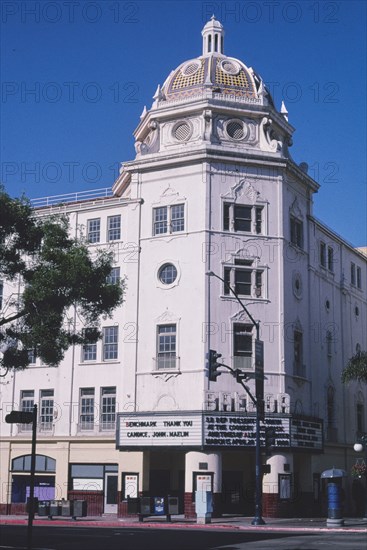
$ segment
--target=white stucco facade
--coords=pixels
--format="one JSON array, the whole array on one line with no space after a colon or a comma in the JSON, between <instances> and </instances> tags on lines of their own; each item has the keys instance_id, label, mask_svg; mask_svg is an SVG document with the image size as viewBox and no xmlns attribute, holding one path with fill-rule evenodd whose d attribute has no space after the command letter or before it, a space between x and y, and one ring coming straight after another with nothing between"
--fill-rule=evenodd
<instances>
[{"instance_id":1,"label":"white stucco facade","mask_svg":"<svg viewBox=\"0 0 367 550\"><path fill-rule=\"evenodd\" d=\"M144 110L135 133L136 158L123 164L110 197L38 209L37 216L60 212L69 214L71 229L90 238L91 222L97 220L98 233L89 247L113 249L116 266L126 281L125 301L110 320L102 320L102 328L115 328L109 332L114 348L106 348L106 337L89 353L77 346L68 350L62 363L55 369L40 364L38 359L25 372L9 373L2 379L1 502L3 512L21 509L26 495L27 466L16 459L30 453L30 432L20 426L3 424L5 413L22 408L27 398L41 406L48 397L51 417L39 425L37 454L51 458L36 472L41 483L58 498L84 497L96 513L127 513L123 505L127 494L177 494L187 516L193 513L192 494L201 482L214 492L216 512L252 513L255 463L252 435L255 408L245 391L227 371L210 383L206 363L208 349L218 350L225 365L254 373L255 328L239 303L213 272L233 287L259 326L264 346L265 398L266 423L283 426L272 455L262 460L271 466L263 481L265 515L320 513L321 471L334 466L349 470L355 459L352 448L358 433L366 430L366 387L356 383L343 386L340 372L357 349L367 349L366 257L313 217L313 196L319 186L307 173L306 165L296 166L289 153L292 133L285 108L277 112L261 78L239 60L223 55L223 27L213 18L203 29L203 55L180 65L156 92L151 110ZM110 220L120 221L120 232L109 238ZM121 423L132 422L132 430L121 433ZM3 305L14 288L4 286ZM236 429L240 422L245 422L249 433ZM254 381L250 376L247 387L254 393ZM208 424L218 436L209 436ZM219 433L217 425L228 425ZM237 443L240 436L249 443Z\"/></svg>"}]
</instances>

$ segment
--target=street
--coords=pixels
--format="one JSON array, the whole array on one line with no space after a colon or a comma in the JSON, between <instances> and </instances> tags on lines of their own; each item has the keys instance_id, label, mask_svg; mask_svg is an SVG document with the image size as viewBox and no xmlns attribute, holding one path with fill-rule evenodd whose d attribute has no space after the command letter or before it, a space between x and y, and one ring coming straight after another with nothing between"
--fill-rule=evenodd
<instances>
[{"instance_id":1,"label":"street","mask_svg":"<svg viewBox=\"0 0 367 550\"><path fill-rule=\"evenodd\" d=\"M317 533L307 532L280 532L258 529L252 532L240 531L232 531L225 529L186 529L120 528L106 528L38 526L34 528L33 545L33 550L176 550L259 550L272 548L276 545L277 550L318 550L322 549L359 550L366 548L367 536L365 531L357 532L321 532ZM24 548L26 539L26 526L1 526L1 548Z\"/></svg>"}]
</instances>

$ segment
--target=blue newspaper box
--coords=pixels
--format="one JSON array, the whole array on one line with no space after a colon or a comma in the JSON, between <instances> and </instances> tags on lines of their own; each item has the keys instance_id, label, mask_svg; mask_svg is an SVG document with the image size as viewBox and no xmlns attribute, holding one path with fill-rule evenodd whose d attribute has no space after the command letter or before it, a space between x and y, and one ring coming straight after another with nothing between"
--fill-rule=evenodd
<instances>
[{"instance_id":1,"label":"blue newspaper box","mask_svg":"<svg viewBox=\"0 0 367 550\"><path fill-rule=\"evenodd\" d=\"M153 500L153 514L156 515L165 515L165 504L164 497L154 497Z\"/></svg>"}]
</instances>

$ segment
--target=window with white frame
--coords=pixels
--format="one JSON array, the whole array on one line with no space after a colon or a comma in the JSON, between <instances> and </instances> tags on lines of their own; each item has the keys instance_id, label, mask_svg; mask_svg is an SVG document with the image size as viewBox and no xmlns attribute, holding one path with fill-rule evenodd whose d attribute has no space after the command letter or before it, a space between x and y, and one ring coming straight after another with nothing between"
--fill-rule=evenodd
<instances>
[{"instance_id":1,"label":"window with white frame","mask_svg":"<svg viewBox=\"0 0 367 550\"><path fill-rule=\"evenodd\" d=\"M48 430L52 429L54 414L54 389L48 389L46 390L40 390L40 397L39 414L40 430Z\"/></svg>"},{"instance_id":2,"label":"window with white frame","mask_svg":"<svg viewBox=\"0 0 367 550\"><path fill-rule=\"evenodd\" d=\"M34 403L34 390L23 390L21 391L20 400L20 410L23 412L28 412L33 413ZM28 431L32 429L32 425L31 423L29 424L21 424L19 428L23 431Z\"/></svg>"},{"instance_id":3,"label":"window with white frame","mask_svg":"<svg viewBox=\"0 0 367 550\"><path fill-rule=\"evenodd\" d=\"M84 344L82 348L82 361L85 362L92 361L96 361L97 357L97 343L95 342L93 343ZM93 331L94 333L94 329L90 329L86 328L85 330L84 328L85 335L88 336L88 331Z\"/></svg>"},{"instance_id":4,"label":"window with white frame","mask_svg":"<svg viewBox=\"0 0 367 550\"><path fill-rule=\"evenodd\" d=\"M158 207L153 209L153 235L167 234L184 231L185 229L185 213L184 204L179 204L175 205Z\"/></svg>"},{"instance_id":5,"label":"window with white frame","mask_svg":"<svg viewBox=\"0 0 367 550\"><path fill-rule=\"evenodd\" d=\"M259 234L263 233L263 206L249 206L226 202L223 205L223 231L244 232Z\"/></svg>"},{"instance_id":6,"label":"window with white frame","mask_svg":"<svg viewBox=\"0 0 367 550\"><path fill-rule=\"evenodd\" d=\"M362 287L362 281L361 272L361 268L357 266L356 271L356 278L357 288L361 289Z\"/></svg>"},{"instance_id":7,"label":"window with white frame","mask_svg":"<svg viewBox=\"0 0 367 550\"><path fill-rule=\"evenodd\" d=\"M290 242L300 248L303 248L303 225L302 221L292 216L291 215L290 222Z\"/></svg>"},{"instance_id":8,"label":"window with white frame","mask_svg":"<svg viewBox=\"0 0 367 550\"><path fill-rule=\"evenodd\" d=\"M112 216L107 217L107 240L108 242L118 240L121 238L121 215L116 215Z\"/></svg>"},{"instance_id":9,"label":"window with white frame","mask_svg":"<svg viewBox=\"0 0 367 550\"><path fill-rule=\"evenodd\" d=\"M303 361L303 333L299 330L295 330L294 333L294 375L304 377L305 375Z\"/></svg>"},{"instance_id":10,"label":"window with white frame","mask_svg":"<svg viewBox=\"0 0 367 550\"><path fill-rule=\"evenodd\" d=\"M105 361L112 360L116 360L118 357L118 327L117 325L109 327L103 327L103 340L102 344L103 348L103 360Z\"/></svg>"},{"instance_id":11,"label":"window with white frame","mask_svg":"<svg viewBox=\"0 0 367 550\"><path fill-rule=\"evenodd\" d=\"M253 260L235 259L234 261L234 265L224 267L224 285L223 289L224 295L231 295L230 287L239 295L255 297L263 297L263 270L254 268L253 264Z\"/></svg>"},{"instance_id":12,"label":"window with white frame","mask_svg":"<svg viewBox=\"0 0 367 550\"><path fill-rule=\"evenodd\" d=\"M326 268L326 246L325 242L320 241L320 265L325 268Z\"/></svg>"},{"instance_id":13,"label":"window with white frame","mask_svg":"<svg viewBox=\"0 0 367 550\"><path fill-rule=\"evenodd\" d=\"M159 325L157 328L157 358L156 356L157 369L170 370L175 369L177 365L176 348L176 343L177 329L176 324L166 324L164 325Z\"/></svg>"},{"instance_id":14,"label":"window with white frame","mask_svg":"<svg viewBox=\"0 0 367 550\"><path fill-rule=\"evenodd\" d=\"M355 286L356 284L356 265L352 262L351 264L350 279L352 285Z\"/></svg>"},{"instance_id":15,"label":"window with white frame","mask_svg":"<svg viewBox=\"0 0 367 550\"><path fill-rule=\"evenodd\" d=\"M115 428L116 414L116 386L112 387L101 387L101 395L100 418L100 430L112 430Z\"/></svg>"},{"instance_id":16,"label":"window with white frame","mask_svg":"<svg viewBox=\"0 0 367 550\"><path fill-rule=\"evenodd\" d=\"M28 350L28 356L29 364L32 365L36 364L37 355L36 354L36 350L32 349L33 350Z\"/></svg>"},{"instance_id":17,"label":"window with white frame","mask_svg":"<svg viewBox=\"0 0 367 550\"><path fill-rule=\"evenodd\" d=\"M80 391L79 417L79 430L94 430L95 414L95 409L94 404L95 396L95 392L94 388L81 388Z\"/></svg>"},{"instance_id":18,"label":"window with white frame","mask_svg":"<svg viewBox=\"0 0 367 550\"><path fill-rule=\"evenodd\" d=\"M107 283L110 284L117 284L120 280L120 267L113 267L111 270L111 271L107 278Z\"/></svg>"},{"instance_id":19,"label":"window with white frame","mask_svg":"<svg viewBox=\"0 0 367 550\"><path fill-rule=\"evenodd\" d=\"M100 218L93 218L95 219L91 219L87 220L87 239L89 243L96 243L100 242L100 228L101 224L100 222Z\"/></svg>"},{"instance_id":20,"label":"window with white frame","mask_svg":"<svg viewBox=\"0 0 367 550\"><path fill-rule=\"evenodd\" d=\"M248 324L240 323L234 323L233 328L233 365L234 369L249 370L253 370L253 326Z\"/></svg>"}]
</instances>

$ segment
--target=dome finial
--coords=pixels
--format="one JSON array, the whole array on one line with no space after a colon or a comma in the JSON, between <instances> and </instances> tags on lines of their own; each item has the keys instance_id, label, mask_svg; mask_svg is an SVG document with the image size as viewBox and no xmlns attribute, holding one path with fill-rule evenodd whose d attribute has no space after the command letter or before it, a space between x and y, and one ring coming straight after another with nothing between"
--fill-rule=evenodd
<instances>
[{"instance_id":1,"label":"dome finial","mask_svg":"<svg viewBox=\"0 0 367 550\"><path fill-rule=\"evenodd\" d=\"M202 55L210 55L214 53L223 54L224 52L223 44L224 36L224 30L222 24L216 19L214 13L210 19L211 20L207 22L202 31L203 43L203 51Z\"/></svg>"}]
</instances>

